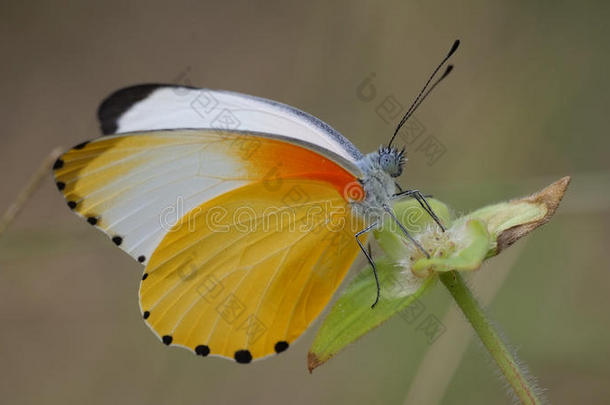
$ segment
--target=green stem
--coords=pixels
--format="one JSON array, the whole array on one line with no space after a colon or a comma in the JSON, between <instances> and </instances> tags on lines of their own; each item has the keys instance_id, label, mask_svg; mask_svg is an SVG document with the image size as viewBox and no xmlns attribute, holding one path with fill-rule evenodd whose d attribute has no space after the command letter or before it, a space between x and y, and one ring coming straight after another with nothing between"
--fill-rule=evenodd
<instances>
[{"instance_id":1,"label":"green stem","mask_svg":"<svg viewBox=\"0 0 610 405\"><path fill-rule=\"evenodd\" d=\"M537 390L529 380L525 377L523 372L520 368L516 359L509 349L506 346L467 286L462 277L457 271L451 271L450 272L440 273L440 278L443 284L445 285L489 352L508 381L522 404L541 404L542 400L537 395Z\"/></svg>"}]
</instances>

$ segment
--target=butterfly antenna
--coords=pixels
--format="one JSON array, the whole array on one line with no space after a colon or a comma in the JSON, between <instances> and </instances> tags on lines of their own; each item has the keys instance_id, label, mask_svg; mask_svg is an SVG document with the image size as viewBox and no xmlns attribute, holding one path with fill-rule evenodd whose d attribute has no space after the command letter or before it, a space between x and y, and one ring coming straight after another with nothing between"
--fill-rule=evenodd
<instances>
[{"instance_id":1,"label":"butterfly antenna","mask_svg":"<svg viewBox=\"0 0 610 405\"><path fill-rule=\"evenodd\" d=\"M429 93L441 81L450 73L453 67L450 65L445 72L432 86L427 92L428 85L429 85L437 73L458 48L460 44L460 40L456 40L448 53L432 73L422 89L409 108L401 120L396 129L388 145L389 148L403 125L405 124L408 119Z\"/></svg>"},{"instance_id":2,"label":"butterfly antenna","mask_svg":"<svg viewBox=\"0 0 610 405\"><path fill-rule=\"evenodd\" d=\"M413 111L415 111L438 84L452 72L454 67L453 65L448 65L447 68L441 77L434 82L426 92L419 100L418 102L413 109Z\"/></svg>"}]
</instances>

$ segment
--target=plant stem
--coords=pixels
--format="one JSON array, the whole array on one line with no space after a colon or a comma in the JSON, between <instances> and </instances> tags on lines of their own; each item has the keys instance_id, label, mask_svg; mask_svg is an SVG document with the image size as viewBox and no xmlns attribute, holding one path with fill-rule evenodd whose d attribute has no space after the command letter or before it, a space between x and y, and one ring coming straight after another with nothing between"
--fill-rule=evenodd
<instances>
[{"instance_id":1,"label":"plant stem","mask_svg":"<svg viewBox=\"0 0 610 405\"><path fill-rule=\"evenodd\" d=\"M542 400L538 396L538 391L531 381L526 377L521 369L517 360L502 340L483 310L478 303L467 286L461 275L455 271L440 273L440 279L449 291L464 314L471 324L484 345L487 349L508 381L518 398L522 404L543 404Z\"/></svg>"},{"instance_id":2,"label":"plant stem","mask_svg":"<svg viewBox=\"0 0 610 405\"><path fill-rule=\"evenodd\" d=\"M0 237L4 233L31 196L38 188L43 180L50 175L51 168L56 159L61 155L62 149L58 147L54 149L45 157L36 171L30 178L24 188L20 192L16 199L9 207L6 211L0 218Z\"/></svg>"}]
</instances>

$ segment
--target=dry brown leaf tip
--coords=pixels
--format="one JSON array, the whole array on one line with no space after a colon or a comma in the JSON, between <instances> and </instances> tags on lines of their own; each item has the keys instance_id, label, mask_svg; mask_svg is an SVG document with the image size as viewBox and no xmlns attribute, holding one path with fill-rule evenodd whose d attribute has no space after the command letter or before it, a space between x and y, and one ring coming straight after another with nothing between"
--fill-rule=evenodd
<instances>
[{"instance_id":1,"label":"dry brown leaf tip","mask_svg":"<svg viewBox=\"0 0 610 405\"><path fill-rule=\"evenodd\" d=\"M308 362L308 369L310 373L311 374L313 370L323 363L314 353L309 352L307 358Z\"/></svg>"},{"instance_id":2,"label":"dry brown leaf tip","mask_svg":"<svg viewBox=\"0 0 610 405\"><path fill-rule=\"evenodd\" d=\"M500 233L497 238L497 254L538 227L548 222L554 214L566 191L571 179L571 176L566 176L553 183L542 190L524 198L512 201L512 203L525 203L541 204L545 206L546 212L543 217L533 221L517 225L507 229Z\"/></svg>"}]
</instances>

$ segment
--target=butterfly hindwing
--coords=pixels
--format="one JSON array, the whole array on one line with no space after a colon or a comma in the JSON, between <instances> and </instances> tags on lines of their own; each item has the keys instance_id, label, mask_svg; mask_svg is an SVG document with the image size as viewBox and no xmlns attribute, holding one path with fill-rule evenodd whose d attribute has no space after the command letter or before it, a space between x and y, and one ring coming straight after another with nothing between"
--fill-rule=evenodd
<instances>
[{"instance_id":1,"label":"butterfly hindwing","mask_svg":"<svg viewBox=\"0 0 610 405\"><path fill-rule=\"evenodd\" d=\"M278 187L271 187L263 183L252 184L227 193L192 210L165 237L147 265L140 290L141 309L147 323L166 344L185 346L198 354L217 355L245 362L283 351L299 337L326 305L342 280L358 252L353 234L364 226L362 221L352 216L348 204L337 191L321 180L285 179Z\"/></svg>"}]
</instances>

